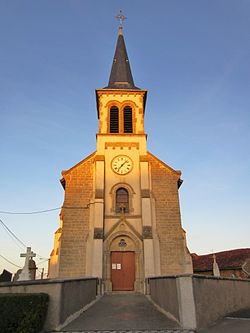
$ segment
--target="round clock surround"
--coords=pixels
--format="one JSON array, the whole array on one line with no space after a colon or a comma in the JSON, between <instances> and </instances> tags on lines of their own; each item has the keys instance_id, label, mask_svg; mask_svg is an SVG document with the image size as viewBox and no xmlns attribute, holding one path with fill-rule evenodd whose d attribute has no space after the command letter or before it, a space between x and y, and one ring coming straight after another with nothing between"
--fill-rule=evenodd
<instances>
[{"instance_id":1,"label":"round clock surround","mask_svg":"<svg viewBox=\"0 0 250 333\"><path fill-rule=\"evenodd\" d=\"M117 174L122 175L128 174L133 168L133 163L130 157L129 157L125 155L121 155L114 157L112 161L111 162L111 167L113 171Z\"/></svg>"}]
</instances>

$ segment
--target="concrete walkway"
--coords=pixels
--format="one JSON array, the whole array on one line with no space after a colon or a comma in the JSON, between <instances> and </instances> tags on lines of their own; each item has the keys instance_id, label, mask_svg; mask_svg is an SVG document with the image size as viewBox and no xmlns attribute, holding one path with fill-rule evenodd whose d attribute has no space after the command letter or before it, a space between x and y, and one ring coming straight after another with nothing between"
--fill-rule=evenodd
<instances>
[{"instance_id":1,"label":"concrete walkway","mask_svg":"<svg viewBox=\"0 0 250 333\"><path fill-rule=\"evenodd\" d=\"M250 333L250 309L244 309L246 310L242 310L238 311L223 319L211 327L206 329L200 330L199 333Z\"/></svg>"},{"instance_id":2,"label":"concrete walkway","mask_svg":"<svg viewBox=\"0 0 250 333\"><path fill-rule=\"evenodd\" d=\"M106 295L104 296L90 308L62 330L62 332L96 331L152 331L177 332L182 332L177 323L167 317L159 311L157 309L143 294L118 294L116 295Z\"/></svg>"},{"instance_id":3,"label":"concrete walkway","mask_svg":"<svg viewBox=\"0 0 250 333\"><path fill-rule=\"evenodd\" d=\"M84 312L75 320L59 332L64 333L147 333L194 333L194 331L181 329L177 323L166 316L162 313L142 294L113 294L104 296L91 307ZM250 333L250 310L236 312L231 318L225 318L210 328L199 330L198 333Z\"/></svg>"},{"instance_id":4,"label":"concrete walkway","mask_svg":"<svg viewBox=\"0 0 250 333\"><path fill-rule=\"evenodd\" d=\"M250 320L241 319L237 319L225 318L224 319L215 325L209 328L198 331L200 333L250 333Z\"/></svg>"}]
</instances>

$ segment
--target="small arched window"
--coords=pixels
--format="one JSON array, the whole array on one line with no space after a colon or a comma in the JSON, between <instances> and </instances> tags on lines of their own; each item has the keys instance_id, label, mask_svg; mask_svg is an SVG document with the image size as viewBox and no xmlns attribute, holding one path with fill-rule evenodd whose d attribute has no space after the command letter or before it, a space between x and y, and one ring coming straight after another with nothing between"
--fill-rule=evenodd
<instances>
[{"instance_id":1,"label":"small arched window","mask_svg":"<svg viewBox=\"0 0 250 333\"><path fill-rule=\"evenodd\" d=\"M112 133L119 133L119 111L117 107L116 106L112 106L110 109L110 117L109 132Z\"/></svg>"},{"instance_id":2,"label":"small arched window","mask_svg":"<svg viewBox=\"0 0 250 333\"><path fill-rule=\"evenodd\" d=\"M116 192L116 213L128 213L129 211L129 196L128 191L124 188L118 188Z\"/></svg>"},{"instance_id":3,"label":"small arched window","mask_svg":"<svg viewBox=\"0 0 250 333\"><path fill-rule=\"evenodd\" d=\"M132 112L132 108L130 106L126 106L123 110L123 121L124 133L133 133L133 127Z\"/></svg>"}]
</instances>

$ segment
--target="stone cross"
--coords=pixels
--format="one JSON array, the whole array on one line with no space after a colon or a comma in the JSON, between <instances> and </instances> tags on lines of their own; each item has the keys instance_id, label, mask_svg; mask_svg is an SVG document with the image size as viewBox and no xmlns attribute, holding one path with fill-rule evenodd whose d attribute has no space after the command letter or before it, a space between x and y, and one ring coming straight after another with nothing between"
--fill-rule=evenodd
<instances>
[{"instance_id":1,"label":"stone cross","mask_svg":"<svg viewBox=\"0 0 250 333\"><path fill-rule=\"evenodd\" d=\"M18 281L31 280L29 269L29 260L36 256L36 254L35 253L31 251L31 247L27 247L27 249L26 253L24 253L20 254L20 257L25 257L25 263L23 268L18 278Z\"/></svg>"}]
</instances>

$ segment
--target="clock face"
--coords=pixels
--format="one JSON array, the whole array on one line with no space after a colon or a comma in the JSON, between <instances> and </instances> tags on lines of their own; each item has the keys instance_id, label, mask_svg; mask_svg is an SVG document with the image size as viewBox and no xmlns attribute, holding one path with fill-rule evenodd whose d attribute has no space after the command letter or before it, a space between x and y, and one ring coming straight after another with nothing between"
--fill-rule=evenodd
<instances>
[{"instance_id":1,"label":"clock face","mask_svg":"<svg viewBox=\"0 0 250 333\"><path fill-rule=\"evenodd\" d=\"M124 155L121 155L114 158L111 163L112 170L116 173L120 175L124 175L128 173L132 170L133 166L133 164L132 160L128 157Z\"/></svg>"}]
</instances>

